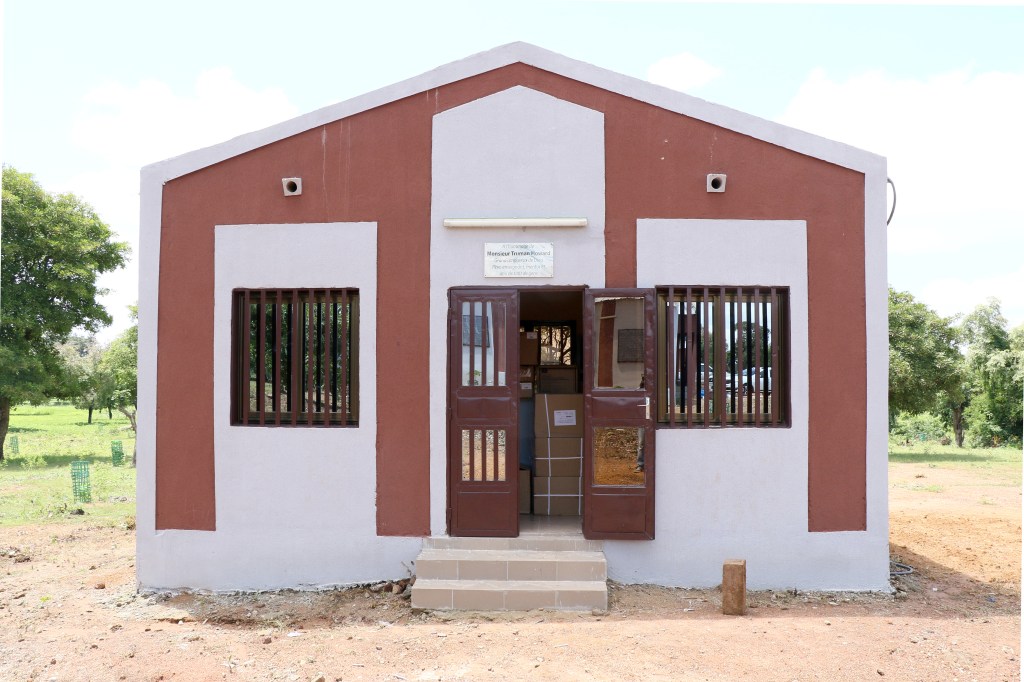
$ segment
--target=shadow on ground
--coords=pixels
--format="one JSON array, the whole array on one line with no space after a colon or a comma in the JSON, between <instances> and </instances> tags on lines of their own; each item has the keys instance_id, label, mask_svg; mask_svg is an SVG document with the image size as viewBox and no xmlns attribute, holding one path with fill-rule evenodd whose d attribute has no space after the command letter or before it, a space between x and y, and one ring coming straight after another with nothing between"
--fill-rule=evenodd
<instances>
[{"instance_id":1,"label":"shadow on ground","mask_svg":"<svg viewBox=\"0 0 1024 682\"><path fill-rule=\"evenodd\" d=\"M892 560L913 567L914 573L893 577L892 582L897 591L897 600L934 607L940 616L946 612L949 617L966 618L999 615L1021 615L1020 585L1009 587L1001 583L989 583L952 569L925 556L898 545L891 545L890 549Z\"/></svg>"}]
</instances>

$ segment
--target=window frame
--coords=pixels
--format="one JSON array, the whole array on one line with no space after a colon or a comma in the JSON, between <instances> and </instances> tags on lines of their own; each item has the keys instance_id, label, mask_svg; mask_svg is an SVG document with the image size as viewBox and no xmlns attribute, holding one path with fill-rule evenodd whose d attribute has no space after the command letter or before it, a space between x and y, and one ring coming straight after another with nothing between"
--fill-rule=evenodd
<instances>
[{"instance_id":1,"label":"window frame","mask_svg":"<svg viewBox=\"0 0 1024 682\"><path fill-rule=\"evenodd\" d=\"M333 427L359 427L359 288L308 288L236 288L232 290L231 351L231 396L230 423L235 426ZM294 358L302 358L298 366L293 364ZM259 376L260 365L265 373ZM255 389L262 384L262 391Z\"/></svg>"},{"instance_id":2,"label":"window frame","mask_svg":"<svg viewBox=\"0 0 1024 682\"><path fill-rule=\"evenodd\" d=\"M791 361L790 286L690 285L664 285L656 287L657 319L656 428L791 428ZM769 376L766 391L758 378L754 390L748 390L747 376L763 377ZM739 391L735 384L743 384Z\"/></svg>"}]
</instances>

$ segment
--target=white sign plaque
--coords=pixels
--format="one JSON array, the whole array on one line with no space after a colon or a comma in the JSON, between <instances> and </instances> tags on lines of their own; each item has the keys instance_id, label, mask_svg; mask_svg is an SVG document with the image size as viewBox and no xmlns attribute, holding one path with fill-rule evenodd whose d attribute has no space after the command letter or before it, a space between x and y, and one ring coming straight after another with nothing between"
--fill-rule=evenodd
<instances>
[{"instance_id":1,"label":"white sign plaque","mask_svg":"<svg viewBox=\"0 0 1024 682\"><path fill-rule=\"evenodd\" d=\"M484 277L516 277L537 278L554 277L553 243L484 243Z\"/></svg>"}]
</instances>

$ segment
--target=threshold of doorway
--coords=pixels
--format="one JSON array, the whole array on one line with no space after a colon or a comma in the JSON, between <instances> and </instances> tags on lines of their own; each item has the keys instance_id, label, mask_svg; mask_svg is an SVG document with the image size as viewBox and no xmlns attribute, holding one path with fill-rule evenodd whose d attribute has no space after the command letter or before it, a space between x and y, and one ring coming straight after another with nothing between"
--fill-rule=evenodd
<instances>
[{"instance_id":1,"label":"threshold of doorway","mask_svg":"<svg viewBox=\"0 0 1024 682\"><path fill-rule=\"evenodd\" d=\"M519 518L519 536L572 536L577 535L582 537L582 516L549 516L521 514Z\"/></svg>"}]
</instances>

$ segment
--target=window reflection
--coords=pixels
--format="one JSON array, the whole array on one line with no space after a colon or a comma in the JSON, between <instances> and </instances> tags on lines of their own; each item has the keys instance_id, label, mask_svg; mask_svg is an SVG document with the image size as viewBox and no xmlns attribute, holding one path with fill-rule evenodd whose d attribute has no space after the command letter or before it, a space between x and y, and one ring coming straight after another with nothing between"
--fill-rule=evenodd
<instances>
[{"instance_id":1,"label":"window reflection","mask_svg":"<svg viewBox=\"0 0 1024 682\"><path fill-rule=\"evenodd\" d=\"M462 302L461 311L462 362L461 369L461 386L506 386L506 324L504 304L480 301Z\"/></svg>"},{"instance_id":2,"label":"window reflection","mask_svg":"<svg viewBox=\"0 0 1024 682\"><path fill-rule=\"evenodd\" d=\"M643 387L644 367L644 299L639 297L602 297L595 300L593 337L594 359L594 384L595 388L638 389Z\"/></svg>"},{"instance_id":3,"label":"window reflection","mask_svg":"<svg viewBox=\"0 0 1024 682\"><path fill-rule=\"evenodd\" d=\"M645 484L644 429L637 427L594 427L593 434L594 482L598 485L631 486L640 486Z\"/></svg>"}]
</instances>

